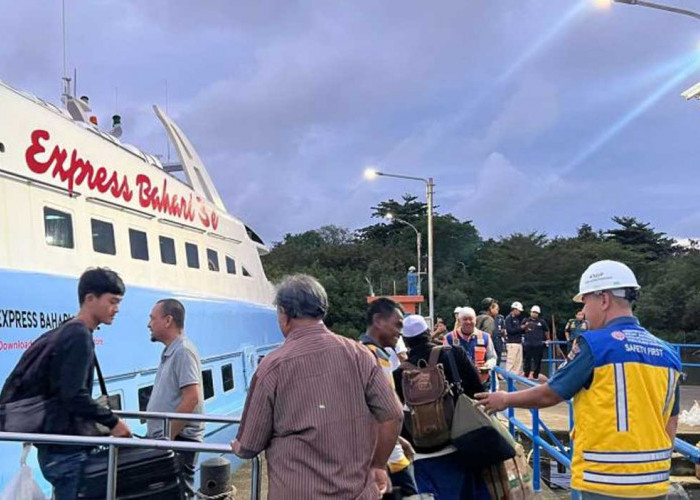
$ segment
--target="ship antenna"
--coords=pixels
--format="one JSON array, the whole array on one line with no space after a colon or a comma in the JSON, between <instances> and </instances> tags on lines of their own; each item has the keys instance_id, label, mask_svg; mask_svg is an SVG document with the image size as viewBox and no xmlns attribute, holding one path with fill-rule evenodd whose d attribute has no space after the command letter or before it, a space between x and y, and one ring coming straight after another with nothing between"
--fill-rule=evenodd
<instances>
[{"instance_id":1,"label":"ship antenna","mask_svg":"<svg viewBox=\"0 0 700 500\"><path fill-rule=\"evenodd\" d=\"M66 103L71 94L70 91L70 82L71 80L67 72L67 42L66 27L65 0L62 0L62 24L63 46L63 98L64 104Z\"/></svg>"},{"instance_id":2,"label":"ship antenna","mask_svg":"<svg viewBox=\"0 0 700 500\"><path fill-rule=\"evenodd\" d=\"M168 82L166 78L164 82L165 84L165 107L166 115L168 115L169 117L168 104ZM170 160L170 141L169 139L167 130L166 129L165 134L167 153L167 161L169 164Z\"/></svg>"}]
</instances>

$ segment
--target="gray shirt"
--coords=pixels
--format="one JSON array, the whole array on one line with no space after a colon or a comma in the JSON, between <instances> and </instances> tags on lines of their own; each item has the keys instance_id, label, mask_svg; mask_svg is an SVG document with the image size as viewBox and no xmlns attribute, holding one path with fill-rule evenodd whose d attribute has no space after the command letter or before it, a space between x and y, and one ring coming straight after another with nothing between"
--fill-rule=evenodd
<instances>
[{"instance_id":1,"label":"gray shirt","mask_svg":"<svg viewBox=\"0 0 700 500\"><path fill-rule=\"evenodd\" d=\"M201 398L202 394L201 365L199 356L195 347L185 336L181 335L163 350L160 364L157 371L153 388L147 407L147 411L160 412L174 412L182 400L181 389L197 383ZM178 436L186 439L202 441L204 432L204 423L188 422ZM164 437L163 420L148 420L148 436L156 439ZM203 406L200 402L194 409L192 413L203 413Z\"/></svg>"}]
</instances>

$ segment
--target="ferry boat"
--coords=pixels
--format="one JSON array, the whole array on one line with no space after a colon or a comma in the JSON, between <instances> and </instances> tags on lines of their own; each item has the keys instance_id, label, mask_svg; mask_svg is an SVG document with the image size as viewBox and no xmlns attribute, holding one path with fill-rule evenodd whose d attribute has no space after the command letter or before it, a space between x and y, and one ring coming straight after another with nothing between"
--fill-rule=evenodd
<instances>
[{"instance_id":1,"label":"ferry boat","mask_svg":"<svg viewBox=\"0 0 700 500\"><path fill-rule=\"evenodd\" d=\"M267 250L261 239L240 220L229 213L201 159L181 128L156 105L153 110L165 129L179 161L167 163L119 139L119 123L108 133L92 123L89 102L72 94L67 80L61 107L0 82L0 313L0 378L4 380L32 340L78 311L77 280L87 267L106 266L120 273L128 289L113 325L103 327L94 334L97 355L105 375L108 393L118 395L123 410L145 410L151 392L163 345L151 343L147 326L150 309L157 300L174 296L186 306L186 334L198 348L201 359L206 414L240 415L251 378L260 359L282 342L272 302L273 288L267 279L260 258ZM0 442L0 491L19 469L20 445ZM235 426L206 424L206 441L222 443L232 439ZM40 474L34 452L29 458L37 479L48 494L49 487ZM145 433L144 423L128 421L135 433Z\"/></svg>"}]
</instances>

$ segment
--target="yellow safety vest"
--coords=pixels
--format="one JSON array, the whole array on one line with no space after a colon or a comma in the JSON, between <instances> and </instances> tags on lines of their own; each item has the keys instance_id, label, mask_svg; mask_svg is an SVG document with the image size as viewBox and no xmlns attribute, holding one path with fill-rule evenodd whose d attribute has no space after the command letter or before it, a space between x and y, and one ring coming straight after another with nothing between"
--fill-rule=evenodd
<instances>
[{"instance_id":1,"label":"yellow safety vest","mask_svg":"<svg viewBox=\"0 0 700 500\"><path fill-rule=\"evenodd\" d=\"M580 390L574 398L574 416L575 428L573 432L572 487L578 490L620 497L652 497L666 495L669 489L669 476L673 444L666 431L674 401L676 387L681 369L680 359L674 350L641 327L633 317L614 322L603 329L581 334L589 345L594 359L593 379L590 388Z\"/></svg>"}]
</instances>

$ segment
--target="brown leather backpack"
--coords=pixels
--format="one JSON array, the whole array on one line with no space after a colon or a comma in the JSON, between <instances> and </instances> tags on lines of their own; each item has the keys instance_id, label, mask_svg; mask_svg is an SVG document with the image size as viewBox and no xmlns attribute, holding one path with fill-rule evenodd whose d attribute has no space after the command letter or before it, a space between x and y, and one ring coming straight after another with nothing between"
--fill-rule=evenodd
<instances>
[{"instance_id":1,"label":"brown leather backpack","mask_svg":"<svg viewBox=\"0 0 700 500\"><path fill-rule=\"evenodd\" d=\"M420 360L417 366L406 362L402 363L402 387L405 403L409 409L409 430L415 446L419 448L435 448L447 445L450 441L450 435L454 409L454 403L449 383L446 377L443 365L437 362L442 349L450 349L450 347L436 347L431 350L428 364L424 360Z\"/></svg>"}]
</instances>

